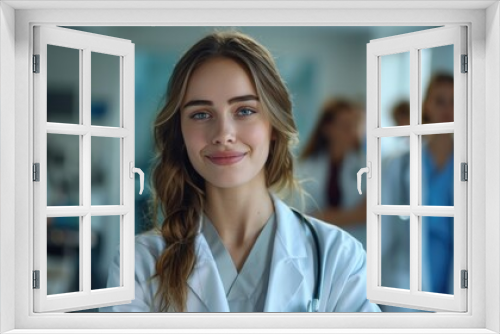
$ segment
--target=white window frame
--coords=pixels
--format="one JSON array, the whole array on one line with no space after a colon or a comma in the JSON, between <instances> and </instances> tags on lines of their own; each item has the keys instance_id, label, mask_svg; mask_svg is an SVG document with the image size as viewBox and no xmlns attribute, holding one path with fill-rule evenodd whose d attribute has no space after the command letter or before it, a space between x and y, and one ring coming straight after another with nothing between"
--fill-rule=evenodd
<instances>
[{"instance_id":1,"label":"white window frame","mask_svg":"<svg viewBox=\"0 0 500 334\"><path fill-rule=\"evenodd\" d=\"M25 333L41 333L43 328L68 333L84 328L93 333L110 332L110 329L126 329L128 333L143 333L138 324L172 333L174 328L191 328L193 332L208 332L202 328L211 328L213 332L235 332L234 328L253 328L255 332L282 332L284 328L302 328L293 332L326 332L322 328L334 333L350 328L350 333L394 332L401 333L447 333L460 330L469 333L500 333L500 259L500 229L499 225L500 175L497 171L500 161L500 112L500 13L498 1L434 1L430 2L398 1L326 1L212 2L86 1L5 1L0 4L0 95L0 250L0 332ZM33 121L32 116L30 63L33 24L82 25L366 25L468 25L469 43L468 111L469 154L468 225L469 268L468 313L407 314L209 314L33 314L31 285L32 253L32 196L31 169Z\"/></svg>"}]
</instances>

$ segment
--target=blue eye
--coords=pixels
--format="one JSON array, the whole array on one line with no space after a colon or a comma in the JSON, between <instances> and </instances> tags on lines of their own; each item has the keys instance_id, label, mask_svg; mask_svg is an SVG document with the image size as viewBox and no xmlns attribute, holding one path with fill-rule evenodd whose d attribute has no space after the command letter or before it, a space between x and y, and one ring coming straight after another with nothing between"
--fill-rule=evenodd
<instances>
[{"instance_id":1,"label":"blue eye","mask_svg":"<svg viewBox=\"0 0 500 334\"><path fill-rule=\"evenodd\" d=\"M207 113L203 112L199 112L194 114L189 118L201 120L209 118L210 115Z\"/></svg>"},{"instance_id":2,"label":"blue eye","mask_svg":"<svg viewBox=\"0 0 500 334\"><path fill-rule=\"evenodd\" d=\"M256 113L256 112L249 108L242 108L237 111L237 113L238 115L243 116L248 116L253 114Z\"/></svg>"}]
</instances>

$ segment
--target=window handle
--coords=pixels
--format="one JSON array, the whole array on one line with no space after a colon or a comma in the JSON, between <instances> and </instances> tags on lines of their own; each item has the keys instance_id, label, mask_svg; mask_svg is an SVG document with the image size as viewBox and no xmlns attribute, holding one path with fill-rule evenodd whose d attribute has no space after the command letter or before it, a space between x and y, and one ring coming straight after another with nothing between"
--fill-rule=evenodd
<instances>
[{"instance_id":1,"label":"window handle","mask_svg":"<svg viewBox=\"0 0 500 334\"><path fill-rule=\"evenodd\" d=\"M371 162L367 162L368 166L359 170L357 174L357 188L360 195L362 194L361 187L361 177L363 173L367 173L367 177L370 178L371 178Z\"/></svg>"},{"instance_id":2,"label":"window handle","mask_svg":"<svg viewBox=\"0 0 500 334\"><path fill-rule=\"evenodd\" d=\"M140 177L140 191L139 193L141 196L144 188L144 175L143 171L139 168L132 167L134 166L133 161L132 161L130 162L129 163L129 175L131 179L134 179L134 173L138 173Z\"/></svg>"}]
</instances>

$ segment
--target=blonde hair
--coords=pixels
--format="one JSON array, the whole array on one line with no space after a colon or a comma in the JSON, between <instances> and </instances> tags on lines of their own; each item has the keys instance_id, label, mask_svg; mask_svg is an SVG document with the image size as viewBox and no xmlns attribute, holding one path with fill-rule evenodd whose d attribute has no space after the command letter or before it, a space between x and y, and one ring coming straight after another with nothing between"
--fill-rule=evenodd
<instances>
[{"instance_id":1,"label":"blonde hair","mask_svg":"<svg viewBox=\"0 0 500 334\"><path fill-rule=\"evenodd\" d=\"M300 186L294 178L292 147L298 143L298 135L292 112L292 105L288 91L279 74L272 56L267 49L248 36L238 32L229 31L225 32L215 32L206 36L189 49L176 64L168 84L165 104L157 116L154 125L154 135L156 151L156 157L152 175L153 198L151 208L153 223L157 222L159 206L163 217L161 228L161 233L166 243L166 248L156 261L156 273L153 277L159 277L159 288L155 297L160 297L160 310L186 311L187 280L193 269L196 261L194 243L198 230L199 220L204 210L205 196L205 181L195 170L188 159L181 131L180 116L180 105L185 95L188 81L194 70L206 61L215 57L224 57L232 59L246 68L252 76L258 96L265 112L269 115L275 139L271 141L269 155L265 164L266 186L281 196L288 191L300 191Z\"/></svg>"}]
</instances>

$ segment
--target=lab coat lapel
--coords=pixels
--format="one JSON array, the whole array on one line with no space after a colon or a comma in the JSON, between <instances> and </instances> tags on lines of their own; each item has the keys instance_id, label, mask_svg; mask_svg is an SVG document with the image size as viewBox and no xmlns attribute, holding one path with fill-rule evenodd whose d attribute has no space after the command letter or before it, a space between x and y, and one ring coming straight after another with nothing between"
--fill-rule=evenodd
<instances>
[{"instance_id":1,"label":"lab coat lapel","mask_svg":"<svg viewBox=\"0 0 500 334\"><path fill-rule=\"evenodd\" d=\"M277 227L273 250L267 296L264 308L264 312L280 312L289 311L296 308L297 298L303 299L300 293L298 293L304 279L304 274L299 263L307 256L305 245L302 241L305 237L300 221L293 211L272 193L277 221Z\"/></svg>"},{"instance_id":2,"label":"lab coat lapel","mask_svg":"<svg viewBox=\"0 0 500 334\"><path fill-rule=\"evenodd\" d=\"M196 238L197 262L192 272L187 281L191 294L188 293L187 308L187 312L228 312L230 311L225 292L216 264L208 244L203 234L199 233ZM202 306L207 309L204 310Z\"/></svg>"}]
</instances>

